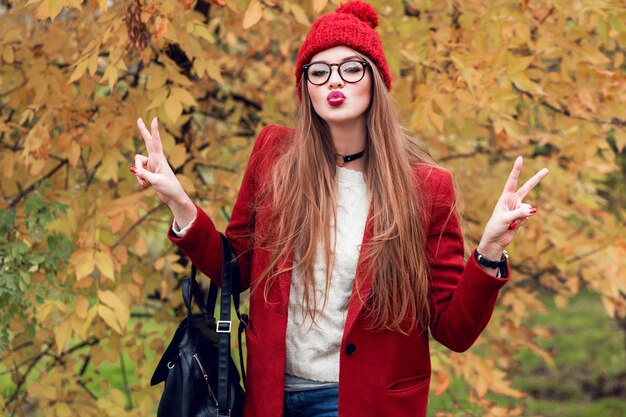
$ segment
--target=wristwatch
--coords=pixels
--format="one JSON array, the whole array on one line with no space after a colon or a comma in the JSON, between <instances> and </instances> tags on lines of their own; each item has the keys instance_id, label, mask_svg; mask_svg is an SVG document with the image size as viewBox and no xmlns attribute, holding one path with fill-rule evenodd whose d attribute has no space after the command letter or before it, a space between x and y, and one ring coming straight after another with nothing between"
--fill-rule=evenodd
<instances>
[{"instance_id":1,"label":"wristwatch","mask_svg":"<svg viewBox=\"0 0 626 417\"><path fill-rule=\"evenodd\" d=\"M507 278L506 268L506 264L508 259L508 254L506 250L504 250L501 259L497 261L489 259L480 254L477 249L474 252L475 260L481 265L491 268L499 268L499 273L498 277Z\"/></svg>"}]
</instances>

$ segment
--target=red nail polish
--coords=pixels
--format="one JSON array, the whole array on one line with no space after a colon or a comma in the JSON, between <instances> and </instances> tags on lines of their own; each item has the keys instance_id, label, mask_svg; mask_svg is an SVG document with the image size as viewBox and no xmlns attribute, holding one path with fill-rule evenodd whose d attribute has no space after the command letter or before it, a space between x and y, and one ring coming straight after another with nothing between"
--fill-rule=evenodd
<instances>
[{"instance_id":1,"label":"red nail polish","mask_svg":"<svg viewBox=\"0 0 626 417\"><path fill-rule=\"evenodd\" d=\"M130 169L131 172L135 174L137 172L137 168L135 166L131 166Z\"/></svg>"},{"instance_id":2,"label":"red nail polish","mask_svg":"<svg viewBox=\"0 0 626 417\"><path fill-rule=\"evenodd\" d=\"M144 189L147 188L147 184L145 182L141 182L143 183L141 184Z\"/></svg>"},{"instance_id":3,"label":"red nail polish","mask_svg":"<svg viewBox=\"0 0 626 417\"><path fill-rule=\"evenodd\" d=\"M530 214L534 214L538 211L537 210L536 208L532 208L531 210L530 208Z\"/></svg>"},{"instance_id":4,"label":"red nail polish","mask_svg":"<svg viewBox=\"0 0 626 417\"><path fill-rule=\"evenodd\" d=\"M513 230L516 226L516 224L517 226L516 221L515 221L511 223L508 229L509 230Z\"/></svg>"}]
</instances>

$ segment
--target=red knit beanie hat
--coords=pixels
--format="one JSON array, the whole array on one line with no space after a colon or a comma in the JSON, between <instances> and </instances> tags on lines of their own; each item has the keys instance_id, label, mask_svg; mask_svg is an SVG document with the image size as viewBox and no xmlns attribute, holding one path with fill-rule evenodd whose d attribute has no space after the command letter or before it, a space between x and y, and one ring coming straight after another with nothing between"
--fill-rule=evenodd
<instances>
[{"instance_id":1,"label":"red knit beanie hat","mask_svg":"<svg viewBox=\"0 0 626 417\"><path fill-rule=\"evenodd\" d=\"M338 7L335 12L324 15L314 22L298 54L295 73L296 79L296 87L299 99L301 100L300 83L304 65L308 63L313 56L319 52L337 46L346 46L366 55L375 63L389 91L392 80L379 36L375 30L378 25L378 17L376 11L370 4L360 1L351 1Z\"/></svg>"}]
</instances>

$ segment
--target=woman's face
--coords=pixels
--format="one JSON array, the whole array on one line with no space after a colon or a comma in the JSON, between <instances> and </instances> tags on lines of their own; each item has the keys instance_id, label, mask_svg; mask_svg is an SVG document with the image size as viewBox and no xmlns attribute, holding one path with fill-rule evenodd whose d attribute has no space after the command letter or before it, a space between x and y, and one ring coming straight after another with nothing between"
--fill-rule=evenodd
<instances>
[{"instance_id":1,"label":"woman's face","mask_svg":"<svg viewBox=\"0 0 626 417\"><path fill-rule=\"evenodd\" d=\"M342 123L364 119L372 97L372 77L369 69L358 64L345 69L346 73L343 78L348 78L359 71L365 71L363 78L355 83L345 82L339 74L339 69L338 65L332 65L330 77L323 85L316 85L307 80L307 87L313 107L316 113L329 124L336 123ZM357 52L350 48L343 46L337 46L318 53L312 57L310 63L322 62L328 64L341 64L347 61L363 61L358 56ZM314 74L310 66L309 75L312 79ZM323 71L317 71L314 73L323 75Z\"/></svg>"}]
</instances>

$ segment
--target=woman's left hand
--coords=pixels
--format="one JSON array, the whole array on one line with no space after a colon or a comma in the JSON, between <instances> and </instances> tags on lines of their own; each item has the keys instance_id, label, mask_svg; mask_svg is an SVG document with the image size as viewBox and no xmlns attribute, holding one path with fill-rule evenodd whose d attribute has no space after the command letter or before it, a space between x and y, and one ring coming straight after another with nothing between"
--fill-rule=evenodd
<instances>
[{"instance_id":1,"label":"woman's left hand","mask_svg":"<svg viewBox=\"0 0 626 417\"><path fill-rule=\"evenodd\" d=\"M523 160L520 155L515 161L513 168L505 185L504 189L486 226L478 247L479 252L489 259L500 259L502 252L511 241L519 228L525 224L531 216L535 214L537 210L530 205L523 202L523 200L530 191L549 173L548 169L544 168L539 171L522 186L516 191L518 179L522 169L523 164Z\"/></svg>"}]
</instances>

